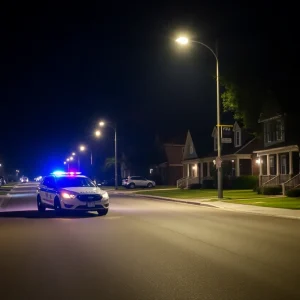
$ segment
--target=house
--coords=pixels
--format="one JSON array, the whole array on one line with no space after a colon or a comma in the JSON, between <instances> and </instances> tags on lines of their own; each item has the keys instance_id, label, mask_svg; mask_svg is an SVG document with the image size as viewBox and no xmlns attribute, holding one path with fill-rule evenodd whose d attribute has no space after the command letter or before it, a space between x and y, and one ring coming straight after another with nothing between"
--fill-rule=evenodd
<instances>
[{"instance_id":1,"label":"house","mask_svg":"<svg viewBox=\"0 0 300 300\"><path fill-rule=\"evenodd\" d=\"M256 163L259 165L259 179L260 186L275 186L282 185L284 194L287 189L289 189L300 186L299 161L299 134L294 131L295 127L295 122L285 114L279 114L271 117L261 116L259 123L261 123L263 133L260 147L254 151Z\"/></svg>"},{"instance_id":2,"label":"house","mask_svg":"<svg viewBox=\"0 0 300 300\"><path fill-rule=\"evenodd\" d=\"M221 133L221 153L223 173L224 176L234 177L238 177L242 175L251 175L259 172L253 163L253 151L256 149L257 139L246 131L240 123L236 122L233 125L223 126ZM192 136L191 131L188 131L184 148L183 159L183 177L177 181L177 186L183 188L193 185L202 184L204 180L212 180L216 171L217 145L217 130L215 126L212 135L211 151L206 151L207 145L207 141L202 139L200 141L196 134Z\"/></svg>"},{"instance_id":3,"label":"house","mask_svg":"<svg viewBox=\"0 0 300 300\"><path fill-rule=\"evenodd\" d=\"M159 163L151 165L149 172L150 173L150 177L154 179L158 184L169 185L176 185L177 180L183 177L183 166L182 162L183 156L184 144L177 141L166 143L157 143L157 161L161 161Z\"/></svg>"}]
</instances>

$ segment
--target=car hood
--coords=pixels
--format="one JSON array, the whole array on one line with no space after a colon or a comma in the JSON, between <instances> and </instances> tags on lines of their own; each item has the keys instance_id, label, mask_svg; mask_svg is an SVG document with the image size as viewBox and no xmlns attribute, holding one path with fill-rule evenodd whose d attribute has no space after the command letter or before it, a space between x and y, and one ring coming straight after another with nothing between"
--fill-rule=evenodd
<instances>
[{"instance_id":1,"label":"car hood","mask_svg":"<svg viewBox=\"0 0 300 300\"><path fill-rule=\"evenodd\" d=\"M99 189L101 188L95 187L64 187L66 188L62 188L61 191L70 192L72 192L78 194L98 194L102 195L106 193L106 191Z\"/></svg>"}]
</instances>

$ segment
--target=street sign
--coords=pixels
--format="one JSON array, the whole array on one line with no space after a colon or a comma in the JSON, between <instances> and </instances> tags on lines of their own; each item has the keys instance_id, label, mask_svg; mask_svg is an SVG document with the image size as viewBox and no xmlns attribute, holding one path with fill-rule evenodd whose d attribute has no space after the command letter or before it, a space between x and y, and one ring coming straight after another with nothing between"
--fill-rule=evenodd
<instances>
[{"instance_id":1,"label":"street sign","mask_svg":"<svg viewBox=\"0 0 300 300\"><path fill-rule=\"evenodd\" d=\"M232 143L232 138L222 138L222 143Z\"/></svg>"},{"instance_id":2,"label":"street sign","mask_svg":"<svg viewBox=\"0 0 300 300\"><path fill-rule=\"evenodd\" d=\"M222 159L220 157L216 157L216 161L215 159L216 163L216 167L217 169L221 168L222 163Z\"/></svg>"}]
</instances>

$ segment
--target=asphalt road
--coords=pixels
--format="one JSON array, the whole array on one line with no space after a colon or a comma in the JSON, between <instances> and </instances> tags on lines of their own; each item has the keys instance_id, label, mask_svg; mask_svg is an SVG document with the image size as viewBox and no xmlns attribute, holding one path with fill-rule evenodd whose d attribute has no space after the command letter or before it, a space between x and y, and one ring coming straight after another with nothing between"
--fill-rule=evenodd
<instances>
[{"instance_id":1,"label":"asphalt road","mask_svg":"<svg viewBox=\"0 0 300 300\"><path fill-rule=\"evenodd\" d=\"M93 213L81 215L66 215L58 218L50 209L42 219L37 213L34 194L35 186L18 190L11 198L2 202L0 212L0 292L4 299L82 299L145 300L168 299L173 300L208 299L219 300L290 299L300 299L300 224L298 220L259 216L205 207L127 197L111 197L111 208L108 215L100 217Z\"/></svg>"}]
</instances>

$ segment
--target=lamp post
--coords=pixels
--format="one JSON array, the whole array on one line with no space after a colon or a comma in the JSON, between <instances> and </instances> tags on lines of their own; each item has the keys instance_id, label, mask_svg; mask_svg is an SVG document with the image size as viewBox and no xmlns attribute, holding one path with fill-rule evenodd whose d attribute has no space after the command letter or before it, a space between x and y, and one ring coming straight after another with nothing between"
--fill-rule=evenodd
<instances>
[{"instance_id":1,"label":"lamp post","mask_svg":"<svg viewBox=\"0 0 300 300\"><path fill-rule=\"evenodd\" d=\"M221 199L223 198L222 174L221 157L221 134L220 113L220 105L219 84L219 61L218 56L216 52L212 50L212 48L205 44L201 42L193 40L190 40L186 37L180 37L176 39L177 44L178 43L184 45L188 44L190 42L199 44L205 47L210 50L210 51L214 56L216 60L216 84L217 116L217 164L216 164L218 172L218 198Z\"/></svg>"},{"instance_id":2,"label":"lamp post","mask_svg":"<svg viewBox=\"0 0 300 300\"><path fill-rule=\"evenodd\" d=\"M102 127L106 126L111 127L114 131L114 143L115 161L115 190L119 189L118 188L118 183L117 162L118 164L117 157L117 128L116 124L107 123L103 121L100 121L99 124L100 127Z\"/></svg>"}]
</instances>

